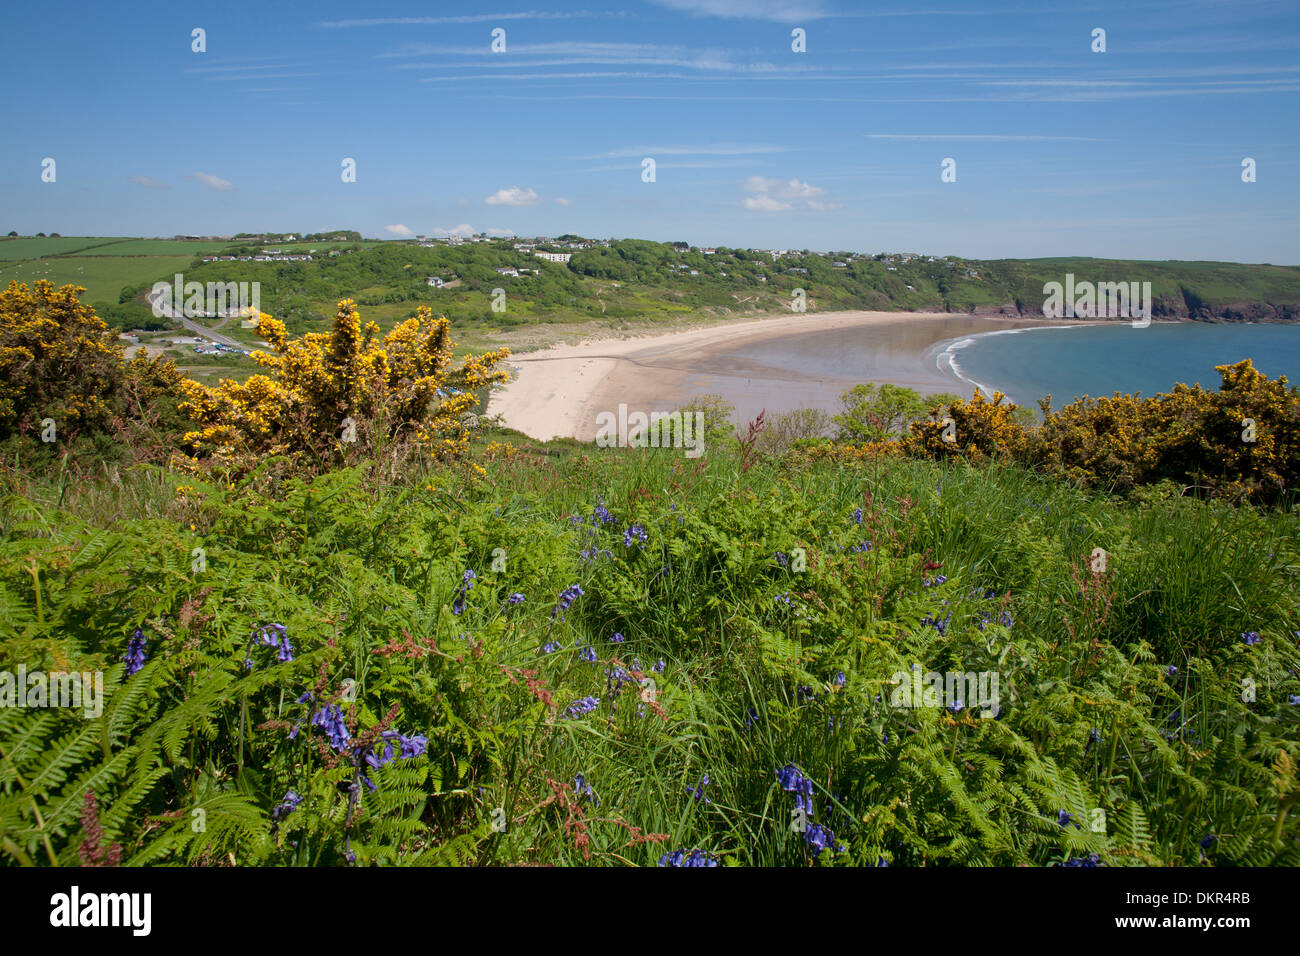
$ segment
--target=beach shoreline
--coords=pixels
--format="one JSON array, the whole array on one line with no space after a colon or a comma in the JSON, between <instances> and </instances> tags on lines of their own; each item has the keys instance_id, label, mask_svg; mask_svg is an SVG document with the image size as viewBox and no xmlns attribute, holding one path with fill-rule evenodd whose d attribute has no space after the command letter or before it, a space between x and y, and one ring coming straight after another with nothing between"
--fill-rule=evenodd
<instances>
[{"instance_id":1,"label":"beach shoreline","mask_svg":"<svg viewBox=\"0 0 1300 956\"><path fill-rule=\"evenodd\" d=\"M512 356L508 363L516 370L508 384L493 390L485 413L500 416L505 425L541 441L564 436L590 441L596 433L596 414L626 405L631 409L671 411L696 394L716 391L737 406L737 421L751 419L761 405L770 414L799 407L824 407L843 390L865 381L911 387L924 394L967 391L961 378L934 365L934 346L987 332L1062 326L1061 319L935 313L843 311L736 320L679 331L623 337L587 337L575 345L563 344ZM853 366L816 373L784 366L780 357L806 336L842 336L854 345Z\"/></svg>"}]
</instances>

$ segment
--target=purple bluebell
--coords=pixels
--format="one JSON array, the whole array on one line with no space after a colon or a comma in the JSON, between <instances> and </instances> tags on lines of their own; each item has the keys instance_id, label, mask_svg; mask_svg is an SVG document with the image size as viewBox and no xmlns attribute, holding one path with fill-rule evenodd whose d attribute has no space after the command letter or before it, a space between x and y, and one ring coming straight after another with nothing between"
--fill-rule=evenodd
<instances>
[{"instance_id":1,"label":"purple bluebell","mask_svg":"<svg viewBox=\"0 0 1300 956\"><path fill-rule=\"evenodd\" d=\"M1262 639L1258 632L1251 631L1242 633L1242 641L1248 646L1252 646L1261 642Z\"/></svg>"},{"instance_id":2,"label":"purple bluebell","mask_svg":"<svg viewBox=\"0 0 1300 956\"><path fill-rule=\"evenodd\" d=\"M525 596L521 593L516 592L510 595L507 599L507 603L512 604L517 604L525 602Z\"/></svg>"},{"instance_id":3,"label":"purple bluebell","mask_svg":"<svg viewBox=\"0 0 1300 956\"><path fill-rule=\"evenodd\" d=\"M147 659L146 649L147 645L141 628L137 627L129 641L126 653L122 659L126 662L125 675L129 677L140 671L143 667Z\"/></svg>"},{"instance_id":4,"label":"purple bluebell","mask_svg":"<svg viewBox=\"0 0 1300 956\"><path fill-rule=\"evenodd\" d=\"M312 725L321 728L329 739L331 746L339 752L345 749L350 737L345 718L341 709L333 705L328 705L316 711L311 721Z\"/></svg>"},{"instance_id":5,"label":"purple bluebell","mask_svg":"<svg viewBox=\"0 0 1300 956\"><path fill-rule=\"evenodd\" d=\"M275 807L272 812L273 819L278 820L282 819L297 808L302 801L302 797L292 790L288 790L280 804Z\"/></svg>"},{"instance_id":6,"label":"purple bluebell","mask_svg":"<svg viewBox=\"0 0 1300 956\"><path fill-rule=\"evenodd\" d=\"M664 854L660 859L658 865L662 867L718 867L717 859L699 850L692 850L688 855L681 850L676 850Z\"/></svg>"},{"instance_id":7,"label":"purple bluebell","mask_svg":"<svg viewBox=\"0 0 1300 956\"><path fill-rule=\"evenodd\" d=\"M851 514L851 520L860 525L863 520L863 510L859 507L854 510Z\"/></svg>"},{"instance_id":8,"label":"purple bluebell","mask_svg":"<svg viewBox=\"0 0 1300 956\"><path fill-rule=\"evenodd\" d=\"M620 634L622 633L615 632L610 639L612 643L623 643L625 640L624 635Z\"/></svg>"},{"instance_id":9,"label":"purple bluebell","mask_svg":"<svg viewBox=\"0 0 1300 956\"><path fill-rule=\"evenodd\" d=\"M578 657L580 661L593 663L597 661L597 653L593 647L588 645L579 649Z\"/></svg>"},{"instance_id":10,"label":"purple bluebell","mask_svg":"<svg viewBox=\"0 0 1300 956\"><path fill-rule=\"evenodd\" d=\"M566 716L571 719L576 719L596 709L599 704L599 698L592 696L588 696L575 701L569 705L566 712Z\"/></svg>"},{"instance_id":11,"label":"purple bluebell","mask_svg":"<svg viewBox=\"0 0 1300 956\"><path fill-rule=\"evenodd\" d=\"M704 774L696 787L687 786L686 790L692 797L695 801L702 801L708 804L712 802L705 794L706 789L710 783L710 779L708 774Z\"/></svg>"}]
</instances>

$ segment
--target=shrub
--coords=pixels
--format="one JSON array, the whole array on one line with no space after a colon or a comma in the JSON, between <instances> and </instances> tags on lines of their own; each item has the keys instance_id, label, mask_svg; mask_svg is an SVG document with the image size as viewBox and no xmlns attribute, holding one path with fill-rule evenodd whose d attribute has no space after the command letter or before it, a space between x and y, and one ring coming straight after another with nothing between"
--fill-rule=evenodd
<instances>
[{"instance_id":1,"label":"shrub","mask_svg":"<svg viewBox=\"0 0 1300 956\"><path fill-rule=\"evenodd\" d=\"M13 281L0 295L0 437L35 430L42 419L53 418L59 433L67 436L86 429L97 430L107 426L122 383L122 348L115 335L90 307L77 301L84 288L68 285L56 290L48 280L37 280L31 288Z\"/></svg>"},{"instance_id":2,"label":"shrub","mask_svg":"<svg viewBox=\"0 0 1300 956\"><path fill-rule=\"evenodd\" d=\"M186 399L182 406L199 428L184 435L192 466L201 463L242 472L265 455L287 455L299 464L337 464L346 460L346 444L362 455L378 455L391 441L421 447L438 460L456 456L464 450L469 432L461 417L479 403L472 391L505 379L507 373L493 368L510 353L506 348L466 358L458 368L450 367L454 344L446 318L433 319L430 308L419 306L418 315L396 326L380 343L374 322L363 327L354 301L340 301L333 331L288 339L283 322L263 314L257 325L275 353L254 352L253 359L271 371L271 375L255 375L242 383L224 380L215 389L186 379L182 384Z\"/></svg>"}]
</instances>

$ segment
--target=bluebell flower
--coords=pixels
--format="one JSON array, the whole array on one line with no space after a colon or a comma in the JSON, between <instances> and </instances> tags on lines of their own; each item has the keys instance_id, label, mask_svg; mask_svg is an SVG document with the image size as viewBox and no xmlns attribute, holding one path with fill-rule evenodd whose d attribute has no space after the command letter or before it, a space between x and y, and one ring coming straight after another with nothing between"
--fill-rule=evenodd
<instances>
[{"instance_id":1,"label":"bluebell flower","mask_svg":"<svg viewBox=\"0 0 1300 956\"><path fill-rule=\"evenodd\" d=\"M681 849L664 854L660 859L658 865L662 867L717 867L718 863L716 859L700 850L693 850L687 855Z\"/></svg>"},{"instance_id":2,"label":"bluebell flower","mask_svg":"<svg viewBox=\"0 0 1300 956\"><path fill-rule=\"evenodd\" d=\"M656 663L652 668L653 672L662 673L666 666L664 659L659 659Z\"/></svg>"},{"instance_id":3,"label":"bluebell flower","mask_svg":"<svg viewBox=\"0 0 1300 956\"><path fill-rule=\"evenodd\" d=\"M854 510L851 515L851 520L860 525L863 520L863 510L859 507Z\"/></svg>"},{"instance_id":4,"label":"bluebell flower","mask_svg":"<svg viewBox=\"0 0 1300 956\"><path fill-rule=\"evenodd\" d=\"M516 592L510 595L507 599L507 603L512 604L517 604L525 602L525 596L521 593Z\"/></svg>"},{"instance_id":5,"label":"bluebell flower","mask_svg":"<svg viewBox=\"0 0 1300 956\"><path fill-rule=\"evenodd\" d=\"M540 650L540 653L546 654L550 654L563 649L563 647L559 642L551 640L544 644Z\"/></svg>"},{"instance_id":6,"label":"bluebell flower","mask_svg":"<svg viewBox=\"0 0 1300 956\"><path fill-rule=\"evenodd\" d=\"M625 530L624 539L625 547L631 547L634 540L639 541L643 546L648 540L648 534L638 522L630 526Z\"/></svg>"},{"instance_id":7,"label":"bluebell flower","mask_svg":"<svg viewBox=\"0 0 1300 956\"><path fill-rule=\"evenodd\" d=\"M1178 673L1178 668L1173 665L1169 665L1164 672L1167 677L1175 677Z\"/></svg>"},{"instance_id":8,"label":"bluebell flower","mask_svg":"<svg viewBox=\"0 0 1300 956\"><path fill-rule=\"evenodd\" d=\"M569 705L566 712L566 716L571 719L576 719L596 709L599 704L599 698L592 696L588 696L575 701Z\"/></svg>"},{"instance_id":9,"label":"bluebell flower","mask_svg":"<svg viewBox=\"0 0 1300 956\"><path fill-rule=\"evenodd\" d=\"M586 662L597 662L597 653L594 648L588 645L581 648L578 653L579 660Z\"/></svg>"},{"instance_id":10,"label":"bluebell flower","mask_svg":"<svg viewBox=\"0 0 1300 956\"><path fill-rule=\"evenodd\" d=\"M568 587L559 595L557 607L552 612L552 618L553 620L558 612L563 620L564 612L569 609L576 598L582 596L584 592L581 587L575 584Z\"/></svg>"},{"instance_id":11,"label":"bluebell flower","mask_svg":"<svg viewBox=\"0 0 1300 956\"><path fill-rule=\"evenodd\" d=\"M872 542L868 540L864 540L857 545L851 546L848 550L851 552L860 552L864 553L871 550L873 546Z\"/></svg>"},{"instance_id":12,"label":"bluebell flower","mask_svg":"<svg viewBox=\"0 0 1300 956\"><path fill-rule=\"evenodd\" d=\"M1102 865L1100 855L1094 852L1085 857L1077 858L1072 858L1058 864L1061 867L1097 867Z\"/></svg>"},{"instance_id":13,"label":"bluebell flower","mask_svg":"<svg viewBox=\"0 0 1300 956\"><path fill-rule=\"evenodd\" d=\"M688 786L686 790L692 797L696 801L702 801L708 803L712 802L704 793L710 782L709 774L704 774L696 788Z\"/></svg>"},{"instance_id":14,"label":"bluebell flower","mask_svg":"<svg viewBox=\"0 0 1300 956\"><path fill-rule=\"evenodd\" d=\"M579 801L586 799L590 799L595 805L599 806L600 802L591 786L589 784L582 773L577 773L574 779L573 788Z\"/></svg>"},{"instance_id":15,"label":"bluebell flower","mask_svg":"<svg viewBox=\"0 0 1300 956\"><path fill-rule=\"evenodd\" d=\"M625 640L624 636L621 633L615 632L610 639L612 643L623 643Z\"/></svg>"},{"instance_id":16,"label":"bluebell flower","mask_svg":"<svg viewBox=\"0 0 1300 956\"><path fill-rule=\"evenodd\" d=\"M312 725L321 728L329 739L331 745L337 752L345 749L350 736L343 713L337 706L329 705L316 711L311 721Z\"/></svg>"},{"instance_id":17,"label":"bluebell flower","mask_svg":"<svg viewBox=\"0 0 1300 956\"><path fill-rule=\"evenodd\" d=\"M616 522L616 518L605 506L602 499L598 499L598 503L594 511L594 516L596 520L603 524L607 524Z\"/></svg>"},{"instance_id":18,"label":"bluebell flower","mask_svg":"<svg viewBox=\"0 0 1300 956\"><path fill-rule=\"evenodd\" d=\"M1300 695L1290 694L1288 699L1288 703L1293 706L1300 706Z\"/></svg>"},{"instance_id":19,"label":"bluebell flower","mask_svg":"<svg viewBox=\"0 0 1300 956\"><path fill-rule=\"evenodd\" d=\"M298 807L302 801L302 797L292 790L286 792L282 801L272 811L273 819L278 820L282 819Z\"/></svg>"},{"instance_id":20,"label":"bluebell flower","mask_svg":"<svg viewBox=\"0 0 1300 956\"><path fill-rule=\"evenodd\" d=\"M462 584L467 590L474 588L477 575L473 570L468 569L464 571L462 578Z\"/></svg>"},{"instance_id":21,"label":"bluebell flower","mask_svg":"<svg viewBox=\"0 0 1300 956\"><path fill-rule=\"evenodd\" d=\"M843 687L846 683L846 677L843 671L839 671L833 679L833 683L837 686Z\"/></svg>"},{"instance_id":22,"label":"bluebell flower","mask_svg":"<svg viewBox=\"0 0 1300 956\"><path fill-rule=\"evenodd\" d=\"M1252 646L1261 642L1262 639L1258 632L1251 631L1242 633L1242 641L1248 646Z\"/></svg>"},{"instance_id":23,"label":"bluebell flower","mask_svg":"<svg viewBox=\"0 0 1300 956\"><path fill-rule=\"evenodd\" d=\"M125 675L129 677L140 671L143 667L147 659L146 649L147 645L141 628L137 627L129 641L126 653L122 659L126 662Z\"/></svg>"},{"instance_id":24,"label":"bluebell flower","mask_svg":"<svg viewBox=\"0 0 1300 956\"><path fill-rule=\"evenodd\" d=\"M1063 828L1069 824L1073 823L1076 829L1083 829L1072 815L1065 810L1061 810L1057 821L1059 826Z\"/></svg>"}]
</instances>

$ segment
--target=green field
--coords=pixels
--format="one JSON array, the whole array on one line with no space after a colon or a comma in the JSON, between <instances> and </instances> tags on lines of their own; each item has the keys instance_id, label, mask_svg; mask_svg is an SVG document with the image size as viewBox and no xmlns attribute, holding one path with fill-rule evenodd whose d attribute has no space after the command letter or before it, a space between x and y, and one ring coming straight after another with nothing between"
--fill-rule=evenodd
<instances>
[{"instance_id":1,"label":"green field","mask_svg":"<svg viewBox=\"0 0 1300 956\"><path fill-rule=\"evenodd\" d=\"M85 287L87 291L83 298L88 302L106 301L116 303L123 287L168 277L187 268L192 261L192 256L164 256L114 257L105 256L87 257L56 257L18 262L6 262L0 269L0 284L7 286L11 280L29 284L40 279L47 279L57 286L73 284Z\"/></svg>"}]
</instances>

